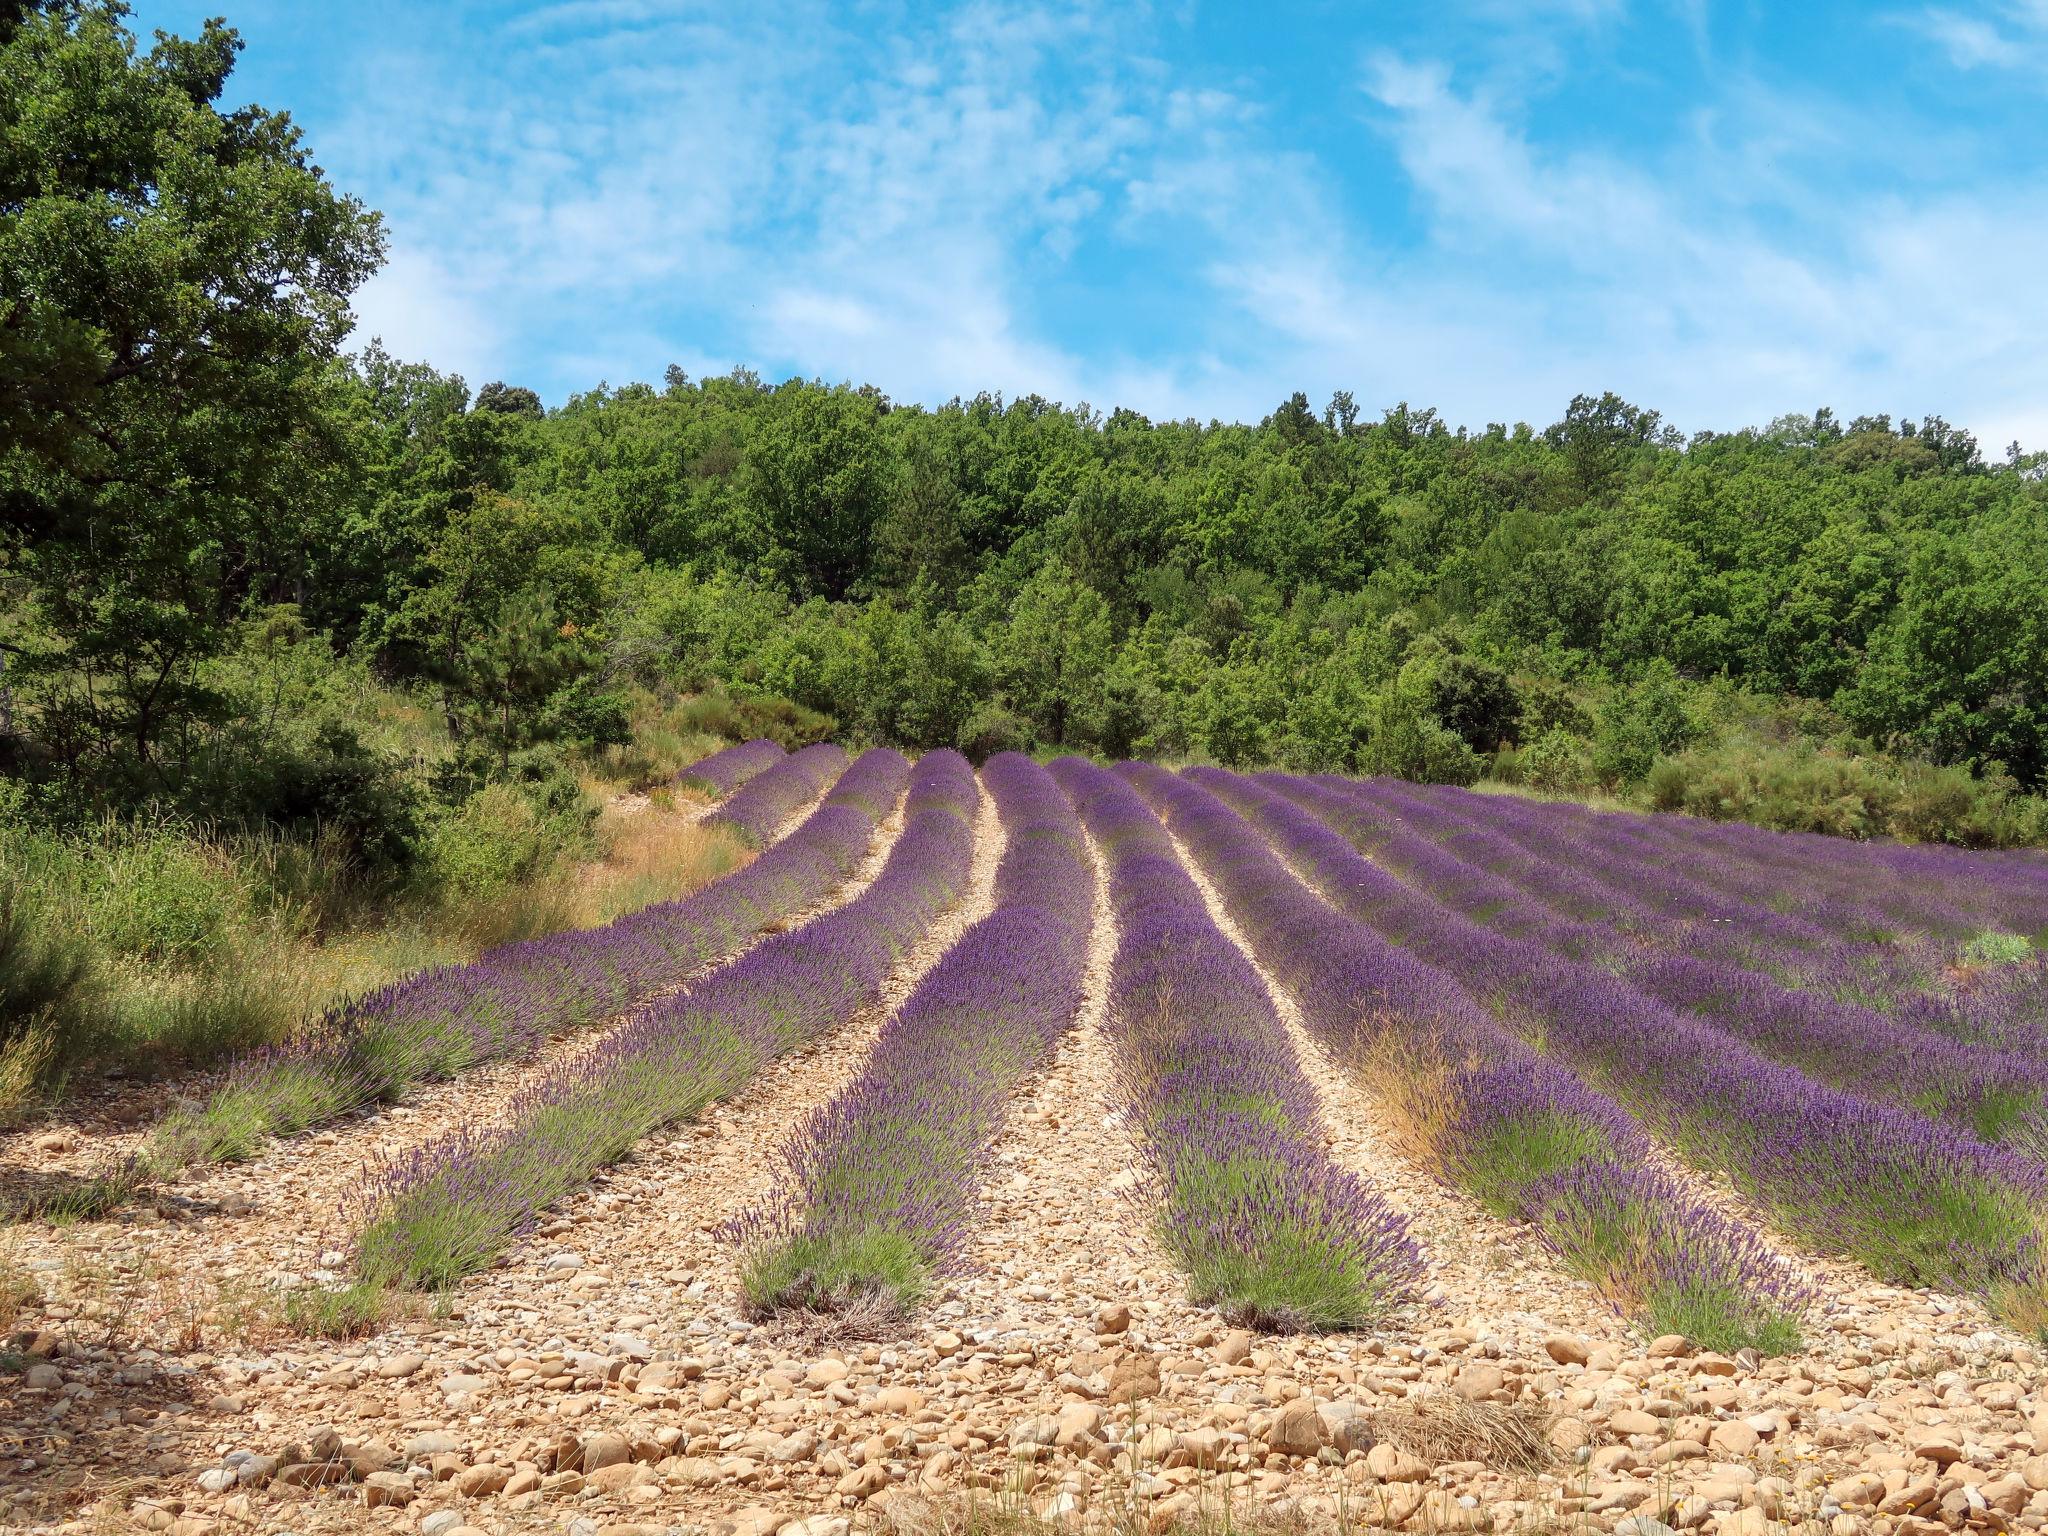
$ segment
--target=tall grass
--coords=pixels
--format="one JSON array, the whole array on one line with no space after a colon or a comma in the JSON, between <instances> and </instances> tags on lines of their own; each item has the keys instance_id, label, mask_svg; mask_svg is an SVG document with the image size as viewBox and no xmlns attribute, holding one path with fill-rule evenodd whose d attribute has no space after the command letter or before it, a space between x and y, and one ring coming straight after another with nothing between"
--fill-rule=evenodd
<instances>
[{"instance_id":1,"label":"tall grass","mask_svg":"<svg viewBox=\"0 0 2048 1536\"><path fill-rule=\"evenodd\" d=\"M152 1073L202 1066L236 1053L285 1039L334 1001L429 965L469 958L494 944L602 922L645 904L683 896L738 866L748 855L737 837L722 829L696 826L665 804L605 816L585 835L588 817L549 817L508 786L492 786L447 816L434 830L419 864L400 883L364 881L336 838L224 833L182 821L109 822L69 835L0 820L0 1118L18 1118L90 1067Z\"/></svg>"}]
</instances>

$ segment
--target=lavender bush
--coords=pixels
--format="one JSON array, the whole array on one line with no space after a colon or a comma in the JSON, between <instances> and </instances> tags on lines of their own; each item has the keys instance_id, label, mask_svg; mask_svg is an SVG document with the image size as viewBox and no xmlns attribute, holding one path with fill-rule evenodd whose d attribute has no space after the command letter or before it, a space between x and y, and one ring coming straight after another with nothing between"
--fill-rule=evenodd
<instances>
[{"instance_id":1,"label":"lavender bush","mask_svg":"<svg viewBox=\"0 0 2048 1536\"><path fill-rule=\"evenodd\" d=\"M874 999L896 958L967 888L978 790L966 760L949 751L927 755L912 772L904 828L877 879L849 903L794 930L774 935L682 993L661 999L606 1035L593 1049L520 1092L495 1127L469 1127L417 1149L369 1181L356 1251L357 1275L368 1286L442 1287L493 1262L544 1206L582 1185L648 1134L739 1088L769 1061L834 1026Z\"/></svg>"},{"instance_id":2,"label":"lavender bush","mask_svg":"<svg viewBox=\"0 0 2048 1536\"><path fill-rule=\"evenodd\" d=\"M2027 1295L2043 1283L2037 1224L2048 1181L2040 1165L1944 1125L1824 1085L1633 989L1607 970L1492 931L1418 894L1332 831L1355 814L1347 798L1303 779L1289 782L1287 800L1265 785L1212 770L1189 770L1248 815L1331 902L1458 980L1507 1024L1598 1081L1692 1162L1727 1173L1741 1190L1808 1243L1857 1256L1884 1279L2004 1296ZM1320 823L1304 805L1331 818Z\"/></svg>"},{"instance_id":3,"label":"lavender bush","mask_svg":"<svg viewBox=\"0 0 2048 1536\"><path fill-rule=\"evenodd\" d=\"M1218 929L1162 827L1137 794L1115 775L1075 757L1052 765L1099 848L1120 933L1112 969L1108 1020L1125 1106L1150 1167L1142 1197L1154 1205L1158 1235L1188 1275L1191 1295L1245 1325L1290 1331L1362 1327L1414 1296L1426 1267L1404 1219L1362 1179L1332 1163L1323 1146L1321 1107L1260 977L1243 953Z\"/></svg>"},{"instance_id":4,"label":"lavender bush","mask_svg":"<svg viewBox=\"0 0 2048 1536\"><path fill-rule=\"evenodd\" d=\"M727 794L785 759L784 749L778 744L765 738L758 738L713 753L682 770L675 781L722 795Z\"/></svg>"},{"instance_id":5,"label":"lavender bush","mask_svg":"<svg viewBox=\"0 0 2048 1536\"><path fill-rule=\"evenodd\" d=\"M1604 966L1653 998L1689 1012L1779 1061L1790 1062L1830 1084L1946 1119L1989 1141L2008 1141L2038 1159L2048 1150L2048 1064L2029 1054L1972 1043L1831 995L1801 989L1728 959L1710 924L1691 947L1676 950L1640 942L1613 923L1558 916L1555 907L1582 910L1606 904L1610 918L1648 920L1622 892L1606 892L1584 874L1584 861L1543 859L1434 802L1387 785L1319 781L1317 786L1348 801L1343 829L1414 886L1450 909L1557 953ZM1269 782L1286 794L1290 781L1278 776Z\"/></svg>"},{"instance_id":6,"label":"lavender bush","mask_svg":"<svg viewBox=\"0 0 2048 1536\"><path fill-rule=\"evenodd\" d=\"M1497 1214L1530 1222L1562 1260L1653 1333L1683 1329L1712 1348L1794 1349L1807 1293L1751 1232L1707 1209L1655 1169L1648 1139L1626 1111L1508 1032L1451 977L1328 905L1297 878L1260 833L1206 788L1146 764L1121 768L1204 868L1257 956L1295 996L1308 1027L1338 1059L1380 1091L1402 1144L1441 1181L1466 1189ZM1313 854L1358 856L1334 833L1277 797L1265 795L1277 823L1293 819L1293 857L1307 866Z\"/></svg>"},{"instance_id":7,"label":"lavender bush","mask_svg":"<svg viewBox=\"0 0 2048 1536\"><path fill-rule=\"evenodd\" d=\"M784 1150L785 1172L771 1201L736 1225L731 1234L746 1247L743 1284L750 1306L762 1313L788 1309L899 1316L917 1305L932 1279L956 1260L981 1166L1017 1083L1048 1059L1079 1009L1091 918L1092 873L1075 815L1046 770L1016 753L992 757L981 774L1006 834L991 913L972 926L925 977L882 1031L858 1076L832 1100L809 1113Z\"/></svg>"},{"instance_id":8,"label":"lavender bush","mask_svg":"<svg viewBox=\"0 0 2048 1536\"><path fill-rule=\"evenodd\" d=\"M706 825L729 825L756 847L767 843L782 824L822 791L845 766L845 754L837 745L820 742L773 762L704 818Z\"/></svg>"},{"instance_id":9,"label":"lavender bush","mask_svg":"<svg viewBox=\"0 0 2048 1536\"><path fill-rule=\"evenodd\" d=\"M294 1133L367 1103L391 1099L420 1082L446 1078L479 1063L528 1055L554 1033L609 1017L681 981L689 972L734 951L762 927L825 895L850 873L902 791L910 769L900 754L883 750L866 754L845 773L824 802L792 835L745 866L684 900L654 904L605 925L497 947L470 964L432 968L352 999L297 1040L239 1061L203 1108L166 1119L152 1139L152 1159L159 1168L248 1156L268 1136Z\"/></svg>"}]
</instances>

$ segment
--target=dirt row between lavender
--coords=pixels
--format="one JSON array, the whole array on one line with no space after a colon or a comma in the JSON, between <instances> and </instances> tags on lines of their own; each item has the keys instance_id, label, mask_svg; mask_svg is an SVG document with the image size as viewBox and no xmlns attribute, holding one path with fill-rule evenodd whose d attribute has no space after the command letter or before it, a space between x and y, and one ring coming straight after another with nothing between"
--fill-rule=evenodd
<instances>
[{"instance_id":1,"label":"dirt row between lavender","mask_svg":"<svg viewBox=\"0 0 2048 1536\"><path fill-rule=\"evenodd\" d=\"M298 1189L248 1216L240 1247L180 1239L156 1250L163 1280L124 1317L116 1286L94 1276L120 1225L15 1234L46 1299L24 1304L25 1372L0 1379L0 1421L22 1437L0 1489L18 1524L64 1513L56 1485L91 1465L94 1504L68 1503L77 1530L159 1529L185 1535L375 1530L441 1536L539 1531L840 1536L856 1525L934 1528L1020 1517L1153 1533L1251 1516L1322 1528L1764 1532L1784 1526L1838 1535L2048 1527L2048 1408L2040 1355L1967 1300L1897 1291L1802 1257L1828 1293L1803 1356L1764 1362L1699 1355L1681 1340L1641 1341L1521 1230L1437 1185L1400 1157L1365 1096L1322 1061L1281 988L1275 997L1322 1093L1331 1148L1409 1216L1432 1264L1432 1296L1371 1335L1251 1337L1190 1303L1133 1196L1136 1152L1120 1120L1103 1013L1116 928L1098 881L1086 1004L1050 1065L1019 1092L984 1176L966 1266L911 1323L873 1340L831 1338L747 1319L721 1224L771 1193L787 1133L854 1075L888 1012L987 903L999 841L984 799L969 896L892 974L884 1001L563 1203L498 1268L460 1288L444 1316L415 1315L360 1343L332 1344L204 1324L180 1341L178 1295L267 1241L280 1253L256 1262L301 1273L326 1216ZM298 1157L325 1191L344 1190L364 1150L307 1147ZM836 905L878 869L887 834Z\"/></svg>"}]
</instances>

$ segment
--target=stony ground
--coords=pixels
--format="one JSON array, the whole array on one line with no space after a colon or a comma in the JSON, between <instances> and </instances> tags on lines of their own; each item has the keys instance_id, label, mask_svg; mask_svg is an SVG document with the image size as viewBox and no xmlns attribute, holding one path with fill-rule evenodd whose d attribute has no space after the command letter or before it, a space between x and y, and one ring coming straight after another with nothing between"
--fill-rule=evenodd
<instances>
[{"instance_id":1,"label":"stony ground","mask_svg":"<svg viewBox=\"0 0 2048 1536\"><path fill-rule=\"evenodd\" d=\"M357 1343L306 1340L281 1325L279 1289L336 1276L348 1201L366 1167L495 1109L515 1082L590 1045L564 1039L542 1061L497 1068L179 1185L105 1220L0 1233L0 1307L13 1315L11 1353L0 1361L0 1508L14 1525L176 1532L690 1532L836 1536L855 1525L953 1529L1038 1519L1136 1532L1232 1523L1415 1530L1913 1533L2048 1528L2048 1378L2040 1352L1965 1299L1895 1290L1781 1244L1821 1295L1802 1355L1767 1361L1702 1354L1681 1338L1642 1340L1522 1232L1429 1181L1400 1157L1366 1093L1334 1074L1277 998L1324 1096L1330 1145L1409 1214L1432 1262L1431 1296L1374 1335L1251 1337L1188 1301L1135 1201L1134 1149L1116 1114L1100 1010L1115 924L1098 899L1091 1001L1051 1065L1021 1093L986 1171L971 1265L915 1320L867 1341L745 1317L721 1224L768 1194L782 1137L848 1078L891 1007L989 901L1000 833L984 813L974 885L960 909L898 968L884 1001L555 1210L497 1269ZM115 1089L74 1116L5 1138L0 1165L16 1183L75 1176L163 1105L162 1090ZM894 822L846 890L842 901L878 870Z\"/></svg>"}]
</instances>

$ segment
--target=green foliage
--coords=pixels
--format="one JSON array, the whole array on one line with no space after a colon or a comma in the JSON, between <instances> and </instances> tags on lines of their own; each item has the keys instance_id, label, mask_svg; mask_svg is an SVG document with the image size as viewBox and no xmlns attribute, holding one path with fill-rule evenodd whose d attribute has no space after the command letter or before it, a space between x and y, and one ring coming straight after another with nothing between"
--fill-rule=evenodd
<instances>
[{"instance_id":1,"label":"green foliage","mask_svg":"<svg viewBox=\"0 0 2048 1536\"><path fill-rule=\"evenodd\" d=\"M1519 740L1522 716L1520 699L1505 670L1465 655L1451 655L1438 666L1431 682L1431 709L1437 720L1476 752L1486 753Z\"/></svg>"},{"instance_id":2,"label":"green foliage","mask_svg":"<svg viewBox=\"0 0 2048 1536\"><path fill-rule=\"evenodd\" d=\"M199 674L239 607L266 583L304 578L303 557L350 461L334 423L341 384L331 364L350 323L347 298L382 259L378 218L328 186L288 117L258 108L218 109L240 40L217 20L191 40L162 36L142 54L116 0L45 1L0 37L0 500L0 581L15 623L5 639L12 696L47 758L82 785L119 795L176 785L182 773L178 734L220 716L223 701Z\"/></svg>"},{"instance_id":3,"label":"green foliage","mask_svg":"<svg viewBox=\"0 0 2048 1536\"><path fill-rule=\"evenodd\" d=\"M1644 779L1659 756L1678 750L1695 736L1699 730L1688 709L1685 692L1670 662L1660 657L1650 662L1635 683L1615 691L1600 707L1594 736L1592 766L1595 777L1605 784L1633 784Z\"/></svg>"},{"instance_id":4,"label":"green foliage","mask_svg":"<svg viewBox=\"0 0 2048 1536\"><path fill-rule=\"evenodd\" d=\"M1973 778L1966 770L1813 746L1809 743L1778 744L1734 734L1656 762L1644 786L1650 804L1660 809L1787 830L1846 836L1949 842L1976 847L2022 846L2048 841L2048 797L2018 795L2010 778Z\"/></svg>"}]
</instances>

